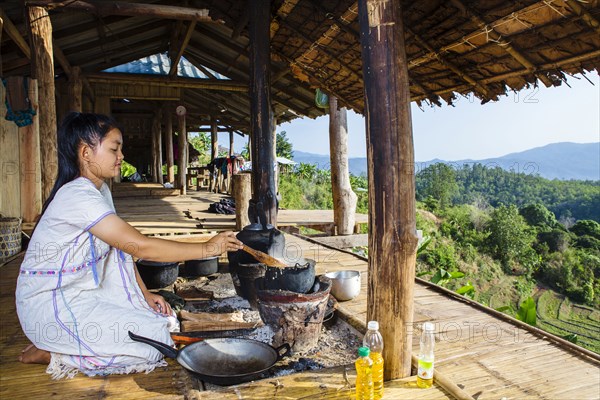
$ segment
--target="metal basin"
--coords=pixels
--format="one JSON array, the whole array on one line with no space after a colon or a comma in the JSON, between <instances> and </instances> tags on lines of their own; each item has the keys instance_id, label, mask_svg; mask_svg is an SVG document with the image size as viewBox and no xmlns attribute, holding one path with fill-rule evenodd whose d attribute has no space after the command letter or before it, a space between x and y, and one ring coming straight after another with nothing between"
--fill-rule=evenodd
<instances>
[{"instance_id":1,"label":"metal basin","mask_svg":"<svg viewBox=\"0 0 600 400\"><path fill-rule=\"evenodd\" d=\"M331 294L339 301L345 301L353 299L360 294L361 286L361 275L359 271L353 270L341 270L343 271L338 271L326 273L325 277L329 278L332 282Z\"/></svg>"}]
</instances>

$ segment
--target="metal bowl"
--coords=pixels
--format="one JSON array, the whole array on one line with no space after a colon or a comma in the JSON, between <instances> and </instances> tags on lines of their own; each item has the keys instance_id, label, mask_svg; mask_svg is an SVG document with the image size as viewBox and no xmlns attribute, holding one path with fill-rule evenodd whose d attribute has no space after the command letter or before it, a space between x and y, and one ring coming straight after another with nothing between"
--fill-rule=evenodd
<instances>
[{"instance_id":1,"label":"metal bowl","mask_svg":"<svg viewBox=\"0 0 600 400\"><path fill-rule=\"evenodd\" d=\"M326 273L325 277L329 278L332 282L331 294L339 301L345 301L350 300L359 295L361 288L361 275L359 271L353 270L341 270L343 271L338 271Z\"/></svg>"}]
</instances>

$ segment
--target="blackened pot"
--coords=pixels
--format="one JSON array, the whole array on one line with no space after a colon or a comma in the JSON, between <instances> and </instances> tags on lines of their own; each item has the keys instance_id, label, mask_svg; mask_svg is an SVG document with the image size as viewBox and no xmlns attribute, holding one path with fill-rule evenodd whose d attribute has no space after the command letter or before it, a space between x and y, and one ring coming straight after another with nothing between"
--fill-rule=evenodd
<instances>
[{"instance_id":1,"label":"blackened pot","mask_svg":"<svg viewBox=\"0 0 600 400\"><path fill-rule=\"evenodd\" d=\"M154 289L163 288L173 284L177 280L179 269L179 262L157 262L139 259L136 263L141 278L148 289Z\"/></svg>"},{"instance_id":2,"label":"blackened pot","mask_svg":"<svg viewBox=\"0 0 600 400\"><path fill-rule=\"evenodd\" d=\"M315 282L315 261L311 259L304 259L304 258L292 263L287 268L269 267L267 265L264 277L264 289L269 290L282 290L300 293L307 293L313 286Z\"/></svg>"},{"instance_id":3,"label":"blackened pot","mask_svg":"<svg viewBox=\"0 0 600 400\"><path fill-rule=\"evenodd\" d=\"M189 260L185 261L184 268L184 272L187 277L207 276L216 273L218 270L218 257L209 257L211 258Z\"/></svg>"}]
</instances>

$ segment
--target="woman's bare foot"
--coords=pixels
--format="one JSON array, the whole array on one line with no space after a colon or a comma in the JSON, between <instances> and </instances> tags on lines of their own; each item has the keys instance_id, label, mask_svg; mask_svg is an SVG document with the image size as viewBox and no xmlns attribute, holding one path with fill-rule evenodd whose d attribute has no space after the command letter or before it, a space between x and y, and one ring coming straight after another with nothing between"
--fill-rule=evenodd
<instances>
[{"instance_id":1,"label":"woman's bare foot","mask_svg":"<svg viewBox=\"0 0 600 400\"><path fill-rule=\"evenodd\" d=\"M50 353L47 351L39 349L32 344L30 344L24 349L18 359L21 362L27 364L50 364Z\"/></svg>"}]
</instances>

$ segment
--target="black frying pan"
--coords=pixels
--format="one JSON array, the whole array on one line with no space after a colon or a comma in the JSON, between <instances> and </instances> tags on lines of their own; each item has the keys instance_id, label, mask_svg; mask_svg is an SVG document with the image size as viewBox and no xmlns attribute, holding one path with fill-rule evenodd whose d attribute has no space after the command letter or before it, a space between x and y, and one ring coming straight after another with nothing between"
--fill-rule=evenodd
<instances>
[{"instance_id":1,"label":"black frying pan","mask_svg":"<svg viewBox=\"0 0 600 400\"><path fill-rule=\"evenodd\" d=\"M225 386L237 384L257 379L261 374L269 369L278 361L290 353L290 344L284 344L276 349L269 345L252 339L236 338L224 338L208 339L188 345L179 351L169 345L144 337L129 332L129 336L132 340L150 345L158 350L167 357L176 359L178 363L199 380Z\"/></svg>"}]
</instances>

